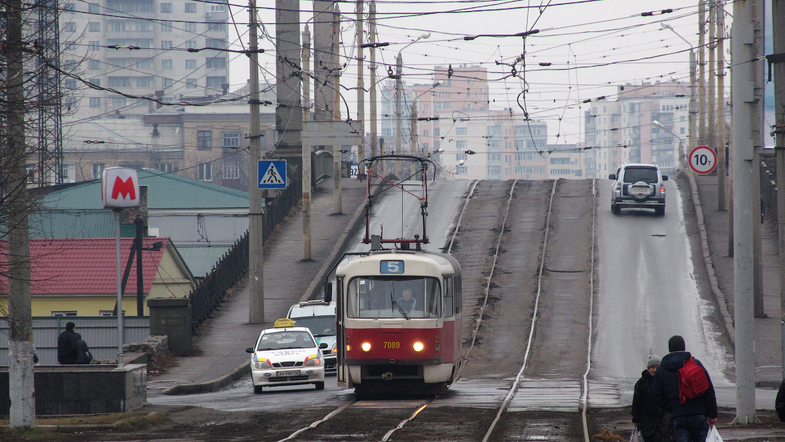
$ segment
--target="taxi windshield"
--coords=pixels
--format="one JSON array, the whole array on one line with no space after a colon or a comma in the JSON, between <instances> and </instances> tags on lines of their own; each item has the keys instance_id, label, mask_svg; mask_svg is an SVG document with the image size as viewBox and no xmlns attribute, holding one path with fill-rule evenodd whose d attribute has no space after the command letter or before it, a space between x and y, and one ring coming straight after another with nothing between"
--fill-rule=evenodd
<instances>
[{"instance_id":1,"label":"taxi windshield","mask_svg":"<svg viewBox=\"0 0 785 442\"><path fill-rule=\"evenodd\" d=\"M347 295L347 313L348 317L365 318L434 318L440 316L441 294L440 284L437 278L429 277L413 277L409 278L378 276L352 278L349 284Z\"/></svg>"},{"instance_id":2,"label":"taxi windshield","mask_svg":"<svg viewBox=\"0 0 785 442\"><path fill-rule=\"evenodd\" d=\"M283 332L273 332L265 333L261 338L257 346L257 351L264 351L285 349L312 348L317 347L310 334L305 331L287 331Z\"/></svg>"}]
</instances>

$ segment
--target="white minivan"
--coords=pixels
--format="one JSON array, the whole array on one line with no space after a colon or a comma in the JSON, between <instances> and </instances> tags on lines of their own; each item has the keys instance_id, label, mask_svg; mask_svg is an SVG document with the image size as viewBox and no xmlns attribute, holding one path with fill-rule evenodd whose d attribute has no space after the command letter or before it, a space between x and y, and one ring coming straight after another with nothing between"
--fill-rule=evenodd
<instances>
[{"instance_id":1,"label":"white minivan","mask_svg":"<svg viewBox=\"0 0 785 442\"><path fill-rule=\"evenodd\" d=\"M324 356L324 370L326 374L336 374L337 351L336 342L336 309L334 303L329 303L319 300L311 300L298 303L290 307L287 317L293 319L297 326L305 327L309 328L311 332L316 339L319 346L325 342L328 346L323 350Z\"/></svg>"}]
</instances>

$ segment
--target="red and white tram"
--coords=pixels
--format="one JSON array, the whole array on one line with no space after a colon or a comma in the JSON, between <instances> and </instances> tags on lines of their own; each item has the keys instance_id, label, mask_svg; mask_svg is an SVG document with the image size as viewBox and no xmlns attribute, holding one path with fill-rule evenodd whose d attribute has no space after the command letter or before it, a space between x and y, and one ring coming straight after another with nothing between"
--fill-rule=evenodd
<instances>
[{"instance_id":1,"label":"red and white tram","mask_svg":"<svg viewBox=\"0 0 785 442\"><path fill-rule=\"evenodd\" d=\"M326 296L336 300L337 342L337 369L338 385L355 389L355 394L383 391L418 393L439 393L454 381L463 356L461 334L462 328L461 265L450 255L423 251L420 243L427 243L427 237L415 235L413 241L402 238L386 240L376 236L368 239L367 228L364 243L373 243L371 250L366 253L347 254L335 269L335 291L329 290ZM423 186L421 202L423 219L426 215L425 173L420 173ZM369 203L373 200L369 185ZM392 244L391 248L384 248L384 244ZM389 187L399 187L397 182ZM369 172L369 184L373 173Z\"/></svg>"}]
</instances>

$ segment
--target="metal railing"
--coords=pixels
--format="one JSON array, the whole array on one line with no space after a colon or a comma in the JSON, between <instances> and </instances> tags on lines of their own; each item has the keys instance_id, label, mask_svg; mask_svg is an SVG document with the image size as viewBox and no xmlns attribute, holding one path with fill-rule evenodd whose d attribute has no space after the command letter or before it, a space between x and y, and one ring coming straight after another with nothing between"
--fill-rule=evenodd
<instances>
[{"instance_id":1,"label":"metal railing","mask_svg":"<svg viewBox=\"0 0 785 442\"><path fill-rule=\"evenodd\" d=\"M248 273L249 259L249 248L248 233L247 231L218 262L208 274L197 285L190 294L192 333L196 335L198 329L211 314L224 298L230 289ZM291 180L288 187L280 192L277 197L265 206L263 218L263 236L265 243L270 240L273 232L278 225L282 223L293 209L298 206L302 195L302 184L300 180Z\"/></svg>"}]
</instances>

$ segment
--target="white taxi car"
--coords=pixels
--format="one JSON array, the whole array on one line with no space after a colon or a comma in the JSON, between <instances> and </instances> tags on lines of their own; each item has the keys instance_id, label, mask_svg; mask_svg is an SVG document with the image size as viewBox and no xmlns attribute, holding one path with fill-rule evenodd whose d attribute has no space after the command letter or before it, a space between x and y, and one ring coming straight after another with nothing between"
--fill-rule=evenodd
<instances>
[{"instance_id":1,"label":"white taxi car","mask_svg":"<svg viewBox=\"0 0 785 442\"><path fill-rule=\"evenodd\" d=\"M263 387L303 384L314 384L317 390L324 390L324 357L320 347L307 327L296 327L293 320L286 318L275 321L274 328L262 330L254 348L247 348L246 352L251 353L251 373L254 392L258 394L262 393ZM326 344L320 345L326 349Z\"/></svg>"}]
</instances>

